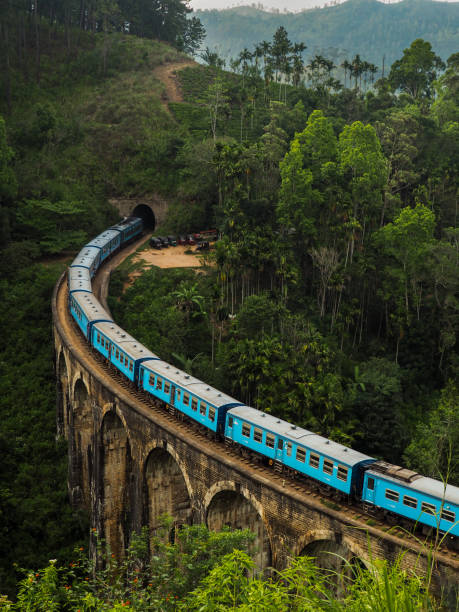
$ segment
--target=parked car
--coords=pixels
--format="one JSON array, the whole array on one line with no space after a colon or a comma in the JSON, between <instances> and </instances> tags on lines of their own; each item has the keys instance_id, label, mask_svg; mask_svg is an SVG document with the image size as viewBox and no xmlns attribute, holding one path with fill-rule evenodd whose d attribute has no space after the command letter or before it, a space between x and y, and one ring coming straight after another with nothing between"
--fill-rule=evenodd
<instances>
[{"instance_id":1,"label":"parked car","mask_svg":"<svg viewBox=\"0 0 459 612\"><path fill-rule=\"evenodd\" d=\"M210 249L210 245L209 241L200 241L202 242L198 243L196 250L199 251L209 250Z\"/></svg>"},{"instance_id":2,"label":"parked car","mask_svg":"<svg viewBox=\"0 0 459 612\"><path fill-rule=\"evenodd\" d=\"M169 247L169 242L167 238L163 236L158 236L158 238L161 242L163 248L165 247Z\"/></svg>"},{"instance_id":3,"label":"parked car","mask_svg":"<svg viewBox=\"0 0 459 612\"><path fill-rule=\"evenodd\" d=\"M182 235L181 234L178 238L178 244L181 245L186 245L187 241L186 240L186 236Z\"/></svg>"},{"instance_id":4,"label":"parked car","mask_svg":"<svg viewBox=\"0 0 459 612\"><path fill-rule=\"evenodd\" d=\"M204 230L200 232L201 240L214 241L217 239L218 235L218 231L216 229L212 229L210 230Z\"/></svg>"},{"instance_id":5,"label":"parked car","mask_svg":"<svg viewBox=\"0 0 459 612\"><path fill-rule=\"evenodd\" d=\"M162 244L158 237L152 237L150 240L150 246L154 248L155 249L160 249L162 248Z\"/></svg>"},{"instance_id":6,"label":"parked car","mask_svg":"<svg viewBox=\"0 0 459 612\"><path fill-rule=\"evenodd\" d=\"M168 241L170 246L177 246L177 240L175 236L171 235L167 236Z\"/></svg>"},{"instance_id":7,"label":"parked car","mask_svg":"<svg viewBox=\"0 0 459 612\"><path fill-rule=\"evenodd\" d=\"M196 243L196 242L192 234L188 234L186 238L186 244L191 245L195 245Z\"/></svg>"}]
</instances>

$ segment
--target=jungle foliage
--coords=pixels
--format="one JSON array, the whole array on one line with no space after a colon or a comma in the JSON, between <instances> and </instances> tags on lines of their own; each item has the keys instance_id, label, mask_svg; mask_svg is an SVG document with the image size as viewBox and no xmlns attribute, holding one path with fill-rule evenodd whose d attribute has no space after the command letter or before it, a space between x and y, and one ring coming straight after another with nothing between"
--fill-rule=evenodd
<instances>
[{"instance_id":1,"label":"jungle foliage","mask_svg":"<svg viewBox=\"0 0 459 612\"><path fill-rule=\"evenodd\" d=\"M292 558L288 568L265 577L258 572L247 550L254 535L247 531L210 532L203 525L185 526L175 532L175 541L169 544L165 538L173 522L164 516L164 529L151 538L146 530L133 536L125 558L117 561L96 533L92 534L102 564L97 569L82 546L76 549L72 561L64 566L54 558L40 571L23 571L24 577L19 583L17 603L0 596L0 606L5 612L14 610L71 611L79 610L117 612L121 610L163 612L198 610L204 612L235 610L242 612L257 611L284 612L327 611L331 612L371 610L377 612L415 612L440 610L442 605L428 594L427 581L401 569L401 557L393 565L376 560L369 570L352 565L343 559L341 572L325 573L315 566L313 558L305 557ZM345 595L339 599L335 595L337 581Z\"/></svg>"},{"instance_id":2,"label":"jungle foliage","mask_svg":"<svg viewBox=\"0 0 459 612\"><path fill-rule=\"evenodd\" d=\"M8 30L2 29L3 79L0 127L0 296L2 328L0 442L3 448L0 484L2 557L0 564L2 592L14 590L13 560L26 567L45 566L45 555L67 559L70 547L84 535L84 518L73 516L65 502L65 448L55 437L53 372L49 304L52 287L61 268L51 262L56 255L74 254L88 238L118 218L108 202L111 198L161 196L172 204L165 232L184 232L217 226L221 235L204 274L151 270L122 294L123 271L118 274L114 311L117 321L163 357L244 401L388 460L400 461L433 476L445 475L458 484L457 396L453 381L458 379L458 236L457 223L459 106L457 53L449 58L444 71L426 40L409 45L390 76L371 85L355 71L361 65L356 60L343 88L325 57L311 65L312 83L288 82L299 51L285 30L266 44L265 57L277 58L274 70L252 51L235 58L234 73L224 71L217 58L208 57L210 66L190 66L179 73L185 102L166 105L154 70L160 65L186 59L179 51L156 41L120 32L94 31L30 13L8 13ZM409 84L414 59L430 60L415 90ZM36 26L40 31L40 56L37 60Z\"/></svg>"}]
</instances>

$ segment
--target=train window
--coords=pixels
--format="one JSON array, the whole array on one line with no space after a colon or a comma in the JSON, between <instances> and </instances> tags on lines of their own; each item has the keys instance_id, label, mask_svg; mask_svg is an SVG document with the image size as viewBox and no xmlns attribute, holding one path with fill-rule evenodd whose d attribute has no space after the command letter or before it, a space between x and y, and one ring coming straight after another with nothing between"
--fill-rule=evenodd
<instances>
[{"instance_id":1,"label":"train window","mask_svg":"<svg viewBox=\"0 0 459 612\"><path fill-rule=\"evenodd\" d=\"M177 401L179 401L181 396L181 391L180 389L176 389L176 397Z\"/></svg>"},{"instance_id":2,"label":"train window","mask_svg":"<svg viewBox=\"0 0 459 612\"><path fill-rule=\"evenodd\" d=\"M287 455L290 456L291 456L292 452L292 444L291 442L287 442Z\"/></svg>"},{"instance_id":3,"label":"train window","mask_svg":"<svg viewBox=\"0 0 459 612\"><path fill-rule=\"evenodd\" d=\"M267 434L266 437L266 446L270 448L274 448L275 444L275 436L271 434Z\"/></svg>"},{"instance_id":4,"label":"train window","mask_svg":"<svg viewBox=\"0 0 459 612\"><path fill-rule=\"evenodd\" d=\"M447 510L443 508L441 512L441 518L447 521L455 523L455 513Z\"/></svg>"},{"instance_id":5,"label":"train window","mask_svg":"<svg viewBox=\"0 0 459 612\"><path fill-rule=\"evenodd\" d=\"M323 465L323 469L324 473L328 474L332 474L334 465L332 461L326 460L324 460Z\"/></svg>"},{"instance_id":6,"label":"train window","mask_svg":"<svg viewBox=\"0 0 459 612\"><path fill-rule=\"evenodd\" d=\"M133 361L130 361L129 366L130 371L133 371Z\"/></svg>"},{"instance_id":7,"label":"train window","mask_svg":"<svg viewBox=\"0 0 459 612\"><path fill-rule=\"evenodd\" d=\"M164 386L164 391L167 395L170 391L170 383L165 381Z\"/></svg>"},{"instance_id":8,"label":"train window","mask_svg":"<svg viewBox=\"0 0 459 612\"><path fill-rule=\"evenodd\" d=\"M233 417L229 416L228 419L228 427L232 428L233 426Z\"/></svg>"},{"instance_id":9,"label":"train window","mask_svg":"<svg viewBox=\"0 0 459 612\"><path fill-rule=\"evenodd\" d=\"M337 478L344 481L347 481L348 475L348 468L340 465L338 465L338 467Z\"/></svg>"},{"instance_id":10,"label":"train window","mask_svg":"<svg viewBox=\"0 0 459 612\"><path fill-rule=\"evenodd\" d=\"M201 402L200 405L200 414L205 416L206 415L207 405L205 403Z\"/></svg>"},{"instance_id":11,"label":"train window","mask_svg":"<svg viewBox=\"0 0 459 612\"><path fill-rule=\"evenodd\" d=\"M374 478L369 477L367 482L367 486L368 490L374 490L374 485L375 481Z\"/></svg>"},{"instance_id":12,"label":"train window","mask_svg":"<svg viewBox=\"0 0 459 612\"><path fill-rule=\"evenodd\" d=\"M158 375L156 382L156 389L161 390L162 388L162 377L161 379Z\"/></svg>"},{"instance_id":13,"label":"train window","mask_svg":"<svg viewBox=\"0 0 459 612\"><path fill-rule=\"evenodd\" d=\"M242 427L242 435L246 437L250 437L251 430L251 426L247 424L244 423Z\"/></svg>"},{"instance_id":14,"label":"train window","mask_svg":"<svg viewBox=\"0 0 459 612\"><path fill-rule=\"evenodd\" d=\"M262 442L262 430L257 428L254 428L254 437L253 435L254 441L259 443Z\"/></svg>"},{"instance_id":15,"label":"train window","mask_svg":"<svg viewBox=\"0 0 459 612\"><path fill-rule=\"evenodd\" d=\"M209 407L209 412L208 416L210 421L213 422L215 421L215 409L213 407Z\"/></svg>"},{"instance_id":16,"label":"train window","mask_svg":"<svg viewBox=\"0 0 459 612\"><path fill-rule=\"evenodd\" d=\"M314 468L319 468L319 463L320 459L319 455L312 453L310 455L309 461L309 465Z\"/></svg>"},{"instance_id":17,"label":"train window","mask_svg":"<svg viewBox=\"0 0 459 612\"><path fill-rule=\"evenodd\" d=\"M116 359L119 359L119 352L117 348L116 351Z\"/></svg>"},{"instance_id":18,"label":"train window","mask_svg":"<svg viewBox=\"0 0 459 612\"><path fill-rule=\"evenodd\" d=\"M417 508L417 499L413 497L405 495L403 498L403 504L409 507L413 508Z\"/></svg>"},{"instance_id":19,"label":"train window","mask_svg":"<svg viewBox=\"0 0 459 612\"><path fill-rule=\"evenodd\" d=\"M436 513L436 509L435 505L426 502L422 502L421 507L421 511L426 513L427 514L435 515Z\"/></svg>"},{"instance_id":20,"label":"train window","mask_svg":"<svg viewBox=\"0 0 459 612\"><path fill-rule=\"evenodd\" d=\"M150 386L154 386L154 378L155 378L154 374L150 374L149 377L149 384Z\"/></svg>"},{"instance_id":21,"label":"train window","mask_svg":"<svg viewBox=\"0 0 459 612\"><path fill-rule=\"evenodd\" d=\"M279 450L282 450L283 448L283 440L280 438L278 438L278 443L277 445Z\"/></svg>"},{"instance_id":22,"label":"train window","mask_svg":"<svg viewBox=\"0 0 459 612\"><path fill-rule=\"evenodd\" d=\"M97 336L97 342L100 343L100 335L98 332L96 338Z\"/></svg>"},{"instance_id":23,"label":"train window","mask_svg":"<svg viewBox=\"0 0 459 612\"><path fill-rule=\"evenodd\" d=\"M197 409L197 407L198 403L196 398L192 398L192 402L191 404L192 410L196 411Z\"/></svg>"},{"instance_id":24,"label":"train window","mask_svg":"<svg viewBox=\"0 0 459 612\"><path fill-rule=\"evenodd\" d=\"M386 489L385 493L385 497L390 500L396 502L400 501L399 500L399 493L395 491L388 489Z\"/></svg>"},{"instance_id":25,"label":"train window","mask_svg":"<svg viewBox=\"0 0 459 612\"><path fill-rule=\"evenodd\" d=\"M305 449L298 447L297 446L296 453L296 460L303 463L305 462L306 454L306 453Z\"/></svg>"},{"instance_id":26,"label":"train window","mask_svg":"<svg viewBox=\"0 0 459 612\"><path fill-rule=\"evenodd\" d=\"M189 405L189 397L190 397L188 393L184 393L183 396L183 404L185 405Z\"/></svg>"}]
</instances>

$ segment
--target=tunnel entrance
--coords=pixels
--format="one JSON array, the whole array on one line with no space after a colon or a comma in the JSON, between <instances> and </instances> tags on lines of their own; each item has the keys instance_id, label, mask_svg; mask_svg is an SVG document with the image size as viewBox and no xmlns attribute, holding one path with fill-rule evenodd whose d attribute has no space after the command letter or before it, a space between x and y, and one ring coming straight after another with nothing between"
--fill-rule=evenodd
<instances>
[{"instance_id":1,"label":"tunnel entrance","mask_svg":"<svg viewBox=\"0 0 459 612\"><path fill-rule=\"evenodd\" d=\"M132 213L132 216L140 217L143 220L145 228L150 230L154 230L156 225L156 221L154 213L152 209L148 205L144 204L137 204Z\"/></svg>"}]
</instances>

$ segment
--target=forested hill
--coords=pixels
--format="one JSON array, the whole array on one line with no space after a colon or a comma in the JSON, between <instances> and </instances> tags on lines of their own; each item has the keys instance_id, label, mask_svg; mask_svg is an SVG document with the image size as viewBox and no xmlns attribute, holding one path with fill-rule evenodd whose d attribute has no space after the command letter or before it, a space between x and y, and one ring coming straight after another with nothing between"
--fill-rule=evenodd
<instances>
[{"instance_id":1,"label":"forested hill","mask_svg":"<svg viewBox=\"0 0 459 612\"><path fill-rule=\"evenodd\" d=\"M235 58L244 47L251 49L259 40L270 40L276 29L281 25L285 27L293 41L307 44L306 56L311 56L320 53L336 61L358 54L380 67L385 55L385 65L389 67L416 38L428 40L437 53L445 60L459 49L459 3L438 2L430 0L407 0L394 4L384 4L375 0L349 0L337 6L308 10L301 13L271 13L252 7L239 7L226 10L200 11L196 13L206 30L207 36L205 43L212 50L216 49L223 58Z\"/></svg>"}]
</instances>

